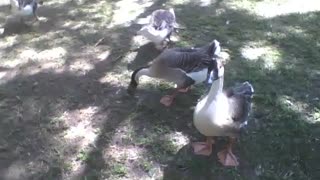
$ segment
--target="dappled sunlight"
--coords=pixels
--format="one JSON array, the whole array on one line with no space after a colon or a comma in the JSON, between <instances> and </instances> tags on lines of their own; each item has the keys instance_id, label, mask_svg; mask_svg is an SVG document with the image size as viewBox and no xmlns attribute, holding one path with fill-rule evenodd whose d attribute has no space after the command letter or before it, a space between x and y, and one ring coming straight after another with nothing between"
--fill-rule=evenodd
<instances>
[{"instance_id":1,"label":"dappled sunlight","mask_svg":"<svg viewBox=\"0 0 320 180\"><path fill-rule=\"evenodd\" d=\"M125 70L121 73L123 74L119 74L118 72L109 72L105 73L105 75L99 79L99 82L102 83L106 83L110 84L114 86L123 86L123 87L127 86L129 81L130 81L131 72L127 71L129 70Z\"/></svg>"},{"instance_id":2,"label":"dappled sunlight","mask_svg":"<svg viewBox=\"0 0 320 180\"><path fill-rule=\"evenodd\" d=\"M110 51L106 50L108 51L102 52L102 53L98 55L98 59L102 61L108 59L109 55L110 55Z\"/></svg>"},{"instance_id":3,"label":"dappled sunlight","mask_svg":"<svg viewBox=\"0 0 320 180\"><path fill-rule=\"evenodd\" d=\"M114 162L110 169L113 174L118 174L120 175L125 174L125 176L134 179L152 179L162 177L162 169L159 163L153 161L146 158L147 149L132 145L111 145L102 153L106 162Z\"/></svg>"},{"instance_id":4,"label":"dappled sunlight","mask_svg":"<svg viewBox=\"0 0 320 180\"><path fill-rule=\"evenodd\" d=\"M6 71L2 71L1 73L0 71L0 80L1 78L0 84L4 83L2 81L5 77L7 74L7 72ZM10 79L15 76L15 75L10 78L7 79ZM17 72L13 73L16 74L16 73Z\"/></svg>"},{"instance_id":5,"label":"dappled sunlight","mask_svg":"<svg viewBox=\"0 0 320 180\"><path fill-rule=\"evenodd\" d=\"M264 68L269 69L271 70L276 68L278 64L282 57L280 51L279 53L278 49L272 46L264 45L264 43L262 42L249 42L251 43L247 43L244 47L243 46L240 50L243 57L251 61L257 62L261 61L264 66Z\"/></svg>"},{"instance_id":6,"label":"dappled sunlight","mask_svg":"<svg viewBox=\"0 0 320 180\"><path fill-rule=\"evenodd\" d=\"M69 112L64 112L60 117L56 117L59 119L63 119L63 120L69 128L65 132L64 138L68 139L69 140L75 140L79 143L80 147L80 149L85 147L94 142L99 132L99 128L97 127L93 127L93 119L92 119L99 109L98 107L90 106L90 107ZM94 123L96 124L99 120L100 119L95 119Z\"/></svg>"},{"instance_id":7,"label":"dappled sunlight","mask_svg":"<svg viewBox=\"0 0 320 180\"><path fill-rule=\"evenodd\" d=\"M121 162L119 161L124 161L128 163L134 161L136 161L143 157L143 154L147 151L143 148L137 147L138 146L128 145L119 145L115 144L108 147L103 153L104 158L106 162L107 162L109 158L111 158L116 161Z\"/></svg>"},{"instance_id":8,"label":"dappled sunlight","mask_svg":"<svg viewBox=\"0 0 320 180\"><path fill-rule=\"evenodd\" d=\"M43 51L38 52L34 49L30 48L16 50L17 58L13 59L9 59L2 61L2 66L10 69L6 71L1 73L2 79L6 82L14 78L18 75L33 75L48 70L53 71L60 74L63 70L62 66L63 67L65 63L64 59L67 54L66 50L61 47L56 47L51 49L47 49Z\"/></svg>"},{"instance_id":9,"label":"dappled sunlight","mask_svg":"<svg viewBox=\"0 0 320 180\"><path fill-rule=\"evenodd\" d=\"M291 111L300 113L300 114L305 116L308 115L309 107L310 106L306 103L301 101L296 100L292 97L284 95L283 95L279 97L278 96L278 101L284 106L291 110Z\"/></svg>"},{"instance_id":10,"label":"dappled sunlight","mask_svg":"<svg viewBox=\"0 0 320 180\"><path fill-rule=\"evenodd\" d=\"M57 46L51 49L47 49L38 53L39 54L34 54L34 50L31 54L26 53L26 54L21 53L20 56L21 59L26 58L31 59L31 58L35 60L36 61L40 61L38 62L49 60L49 61L53 60L58 61L65 58L66 54L67 56L67 51L62 47Z\"/></svg>"},{"instance_id":11,"label":"dappled sunlight","mask_svg":"<svg viewBox=\"0 0 320 180\"><path fill-rule=\"evenodd\" d=\"M63 136L68 144L72 144L77 143L77 149L65 159L66 163L70 165L70 174L76 173L82 168L83 162L86 158L85 157L92 149L95 145L96 140L99 135L101 128L99 125L101 125L103 119L95 118L95 114L99 111L99 107L91 106L86 108L72 111L70 112L64 112L61 116L56 118L64 122L69 128L64 131Z\"/></svg>"},{"instance_id":12,"label":"dappled sunlight","mask_svg":"<svg viewBox=\"0 0 320 180\"><path fill-rule=\"evenodd\" d=\"M201 5L199 6L207 6L211 5L212 1L213 0L197 0L200 2L197 2Z\"/></svg>"},{"instance_id":13,"label":"dappled sunlight","mask_svg":"<svg viewBox=\"0 0 320 180\"><path fill-rule=\"evenodd\" d=\"M315 123L320 123L320 109L316 108L315 108L314 112L312 114L312 121L310 122Z\"/></svg>"},{"instance_id":14,"label":"dappled sunlight","mask_svg":"<svg viewBox=\"0 0 320 180\"><path fill-rule=\"evenodd\" d=\"M111 18L113 13L112 4L110 1L97 1L93 2L82 0L84 1L81 1L73 2L82 8L77 8L71 11L70 14L75 14L75 15L83 13L86 14L90 14L90 19L94 20L93 21L89 22L87 20L87 23L94 25L100 25L104 26L105 25L109 22Z\"/></svg>"},{"instance_id":15,"label":"dappled sunlight","mask_svg":"<svg viewBox=\"0 0 320 180\"><path fill-rule=\"evenodd\" d=\"M320 73L317 59L319 52L317 13L305 13L311 11L316 12L320 7L318 1L272 0L158 0L116 0L48 0L39 10L39 16L47 17L47 21L37 22L23 33L5 35L0 41L0 94L3 99L0 103L0 153L8 159L0 159L0 180L3 174L18 174L17 179L108 179L191 179L212 177L214 179L245 179L264 178L275 179L299 177L311 177L314 173L308 166L317 167L319 161L313 165L308 164L308 156L313 157L308 150L315 144L312 138L319 138L318 127L320 120L318 81ZM249 81L254 85L256 92L254 99L252 117L254 123L249 123L248 129L241 136L240 143L235 146L235 151L241 162L239 168L226 168L219 165L215 155L209 157L193 156L190 140L203 139L192 125L192 115L194 106L209 87L203 85L197 86L187 93L179 93L172 108L166 108L159 101L162 95L171 93L174 84L160 79L144 76L140 78L136 96L129 96L126 92L132 73L135 69L146 65L159 55L160 51L155 50L154 45L145 38L136 34L141 26L137 20L146 20L153 10L171 7L175 9L178 24L182 27L177 34L178 39L168 47L195 46L206 44L214 38L220 42L222 47L222 58L226 60L226 88L237 82ZM218 137L214 151L219 150L224 139ZM178 172L178 177L165 173L167 168ZM254 178L247 173L246 169L253 170Z\"/></svg>"},{"instance_id":16,"label":"dappled sunlight","mask_svg":"<svg viewBox=\"0 0 320 180\"><path fill-rule=\"evenodd\" d=\"M10 47L19 43L19 36L17 35L13 36L11 36L3 38L4 39L0 41L0 53L1 51L0 56L0 57L5 55L5 54L1 52L2 50L3 52L3 49Z\"/></svg>"},{"instance_id":17,"label":"dappled sunlight","mask_svg":"<svg viewBox=\"0 0 320 180\"><path fill-rule=\"evenodd\" d=\"M127 117L115 131L115 132L112 136L111 141L107 147L102 151L102 155L105 162L108 162L111 166L109 170L115 175L124 175L133 179L137 178L142 179L148 179L153 176L160 177L162 172L161 169L160 164L148 158L148 151L145 147L136 145L137 141L135 134L136 128L132 123L132 120L137 117L137 113L133 113Z\"/></svg>"},{"instance_id":18,"label":"dappled sunlight","mask_svg":"<svg viewBox=\"0 0 320 180\"><path fill-rule=\"evenodd\" d=\"M62 23L62 27L65 28L70 28L72 30L79 30L83 28L88 27L92 28L95 26L92 24L88 24L88 22L84 21L76 21L78 22L72 21L66 21L63 25Z\"/></svg>"},{"instance_id":19,"label":"dappled sunlight","mask_svg":"<svg viewBox=\"0 0 320 180\"><path fill-rule=\"evenodd\" d=\"M112 20L109 26L109 28L113 28L112 27L121 25L124 26L129 26L131 22L132 21L136 19L140 14L144 12L146 8L150 7L153 3L153 1L147 0L138 1L126 0L121 0L115 3L115 8Z\"/></svg>"},{"instance_id":20,"label":"dappled sunlight","mask_svg":"<svg viewBox=\"0 0 320 180\"><path fill-rule=\"evenodd\" d=\"M261 16L269 18L281 15L284 15L292 13L304 13L318 11L320 10L320 1L314 0L302 0L304 1L298 0L283 0L280 4L279 1L271 0L266 0L268 1L263 1L258 3L255 9L255 13Z\"/></svg>"},{"instance_id":21,"label":"dappled sunlight","mask_svg":"<svg viewBox=\"0 0 320 180\"><path fill-rule=\"evenodd\" d=\"M169 3L173 5L180 5L187 4L193 1L191 0L170 0Z\"/></svg>"},{"instance_id":22,"label":"dappled sunlight","mask_svg":"<svg viewBox=\"0 0 320 180\"><path fill-rule=\"evenodd\" d=\"M293 13L306 13L311 12L320 11L320 1L314 0L303 0L305 1L297 0L264 0L260 1L244 0L237 0L235 1L229 1L226 3L230 6L227 6L234 9L243 9L248 11L259 16L267 18L272 18L277 16L290 14Z\"/></svg>"},{"instance_id":23,"label":"dappled sunlight","mask_svg":"<svg viewBox=\"0 0 320 180\"><path fill-rule=\"evenodd\" d=\"M5 172L1 172L4 173L4 178L9 180L18 180L22 177L26 176L27 172L28 171L26 167L27 167L27 162L20 161L16 161L12 163Z\"/></svg>"},{"instance_id":24,"label":"dappled sunlight","mask_svg":"<svg viewBox=\"0 0 320 180\"><path fill-rule=\"evenodd\" d=\"M278 98L278 103L279 101L281 105L291 110L292 112L299 113L304 121L312 124L315 123L319 123L320 121L320 111L319 109L315 107L311 107L308 103L301 101L297 100L292 97L284 95L283 95ZM314 99L314 101L319 101L318 97L317 99Z\"/></svg>"},{"instance_id":25,"label":"dappled sunlight","mask_svg":"<svg viewBox=\"0 0 320 180\"><path fill-rule=\"evenodd\" d=\"M174 146L176 152L186 145L190 143L188 136L184 134L181 132L172 132L170 133L165 135L164 140L170 143Z\"/></svg>"},{"instance_id":26,"label":"dappled sunlight","mask_svg":"<svg viewBox=\"0 0 320 180\"><path fill-rule=\"evenodd\" d=\"M87 61L87 59L85 60L80 60L71 62L68 66L69 71L72 72L73 72L78 75L83 75L90 71L90 70L94 69L95 65Z\"/></svg>"},{"instance_id":27,"label":"dappled sunlight","mask_svg":"<svg viewBox=\"0 0 320 180\"><path fill-rule=\"evenodd\" d=\"M182 5L192 3L192 4L196 4L203 7L211 5L214 2L211 0L170 0L168 3L172 5Z\"/></svg>"},{"instance_id":28,"label":"dappled sunlight","mask_svg":"<svg viewBox=\"0 0 320 180\"><path fill-rule=\"evenodd\" d=\"M144 179L156 179L163 176L163 167L157 158L161 158L163 161L169 157L161 155L166 152L175 153L181 148L189 143L187 135L181 132L174 131L170 131L164 127L158 127L151 124L145 126L138 125L135 121L141 116L137 113L133 113L125 120L121 124L115 131L108 146L103 151L103 155L104 161L112 164L110 168L114 173L112 174L125 174L126 177ZM152 154L149 153L152 148Z\"/></svg>"},{"instance_id":29,"label":"dappled sunlight","mask_svg":"<svg viewBox=\"0 0 320 180\"><path fill-rule=\"evenodd\" d=\"M307 38L309 35L304 29L298 26L285 26L280 22L275 21L275 22L270 23L269 27L273 30L271 31L269 31L264 34L268 37L272 37L284 39L288 37L288 35L290 35L303 38Z\"/></svg>"},{"instance_id":30,"label":"dappled sunlight","mask_svg":"<svg viewBox=\"0 0 320 180\"><path fill-rule=\"evenodd\" d=\"M284 26L286 27L282 27L284 32L290 32L292 34L296 35L300 37L305 38L309 36L308 32L306 32L306 31L303 27L295 26Z\"/></svg>"}]
</instances>

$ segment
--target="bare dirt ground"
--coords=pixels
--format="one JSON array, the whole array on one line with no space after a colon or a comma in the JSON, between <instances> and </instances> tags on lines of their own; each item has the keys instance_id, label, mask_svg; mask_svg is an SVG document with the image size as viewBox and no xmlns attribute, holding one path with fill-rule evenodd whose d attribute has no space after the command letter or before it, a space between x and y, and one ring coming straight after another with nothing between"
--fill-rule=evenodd
<instances>
[{"instance_id":1,"label":"bare dirt ground","mask_svg":"<svg viewBox=\"0 0 320 180\"><path fill-rule=\"evenodd\" d=\"M303 6L294 0L277 2L273 1L254 1L244 0L230 1L136 0L106 1L98 0L48 0L39 9L41 20L17 33L7 34L0 39L0 179L8 180L111 179L164 179L168 180L197 179L215 179L219 180L236 179L317 179L320 175L317 168L319 163L318 155L320 134L319 129L320 112L319 99L319 34L319 5L310 0ZM135 33L141 26L133 22L148 15L154 10L174 6L178 20L186 29L179 33L179 41L174 46L182 46L204 44L216 37L222 44L223 48L231 54L232 60L228 63L226 73L226 86L245 80L253 82L257 92L254 105L254 110L248 130L238 144L235 151L240 160L240 168L225 168L218 163L215 154L224 145L225 139L220 138L214 152L210 158L192 155L189 142L205 138L194 129L192 122L193 107L207 89L203 86L194 88L191 93L179 95L171 108L165 108L159 102L161 96L169 92L172 86L165 82L144 77L135 97L128 96L126 90L132 70L150 61L160 53L153 46ZM0 25L4 24L6 17L10 12L7 4L0 4ZM103 38L98 46L94 45ZM290 5L292 12L288 11Z\"/></svg>"}]
</instances>

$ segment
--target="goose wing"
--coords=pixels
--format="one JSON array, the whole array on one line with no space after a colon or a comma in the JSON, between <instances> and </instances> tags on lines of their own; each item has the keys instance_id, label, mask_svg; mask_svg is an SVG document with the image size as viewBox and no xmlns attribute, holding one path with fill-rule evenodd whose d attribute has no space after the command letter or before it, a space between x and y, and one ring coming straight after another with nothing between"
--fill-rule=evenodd
<instances>
[{"instance_id":1,"label":"goose wing","mask_svg":"<svg viewBox=\"0 0 320 180\"><path fill-rule=\"evenodd\" d=\"M158 59L160 64L167 67L180 69L187 73L200 71L201 70L205 68L208 68L212 60L211 59L207 54L200 52L199 53L196 49L190 48L171 48L173 49L169 49L165 50L162 54L160 54Z\"/></svg>"},{"instance_id":2,"label":"goose wing","mask_svg":"<svg viewBox=\"0 0 320 180\"><path fill-rule=\"evenodd\" d=\"M240 123L240 127L246 124L251 108L252 96L254 92L253 88L251 84L247 82L245 82L241 84L232 88L230 88L224 91L225 94L228 98L229 109L229 113L234 122L236 122Z\"/></svg>"}]
</instances>

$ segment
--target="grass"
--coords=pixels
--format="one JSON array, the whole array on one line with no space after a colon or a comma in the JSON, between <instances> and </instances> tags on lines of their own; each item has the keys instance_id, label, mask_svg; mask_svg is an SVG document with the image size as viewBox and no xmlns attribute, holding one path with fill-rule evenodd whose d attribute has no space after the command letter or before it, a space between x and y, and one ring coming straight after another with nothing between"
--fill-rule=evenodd
<instances>
[{"instance_id":1,"label":"grass","mask_svg":"<svg viewBox=\"0 0 320 180\"><path fill-rule=\"evenodd\" d=\"M17 34L9 34L0 40L0 179L88 179L162 179L166 180L185 179L230 179L234 180L277 179L319 179L320 104L319 100L320 38L319 7L316 1L308 1L304 5L299 1L249 0L219 1L203 6L194 1L160 0L140 5L138 1L131 5L123 7L124 1L85 1L73 2L50 0L39 12L40 16L47 16L47 21L35 24L31 29ZM193 126L192 121L193 108L199 99L208 89L204 84L193 88L190 93L179 95L171 108L165 108L159 104L160 96L170 92L172 84L144 77L135 97L126 96L126 88L130 79L131 72L138 67L144 65L159 53L151 45L146 45L134 34L141 26L129 23L133 20L147 16L154 10L167 6L174 6L178 23L187 28L179 32L179 40L175 46L191 46L205 44L215 38L221 42L222 48L230 54L231 60L226 64L225 86L230 86L238 82L250 81L255 89L254 104L248 127L234 149L240 160L240 166L235 168L222 167L217 161L216 154L225 144L226 138L218 138L213 155L209 157L195 156L190 147L190 142L204 139ZM8 13L7 6L0 5L0 14ZM137 52L130 51L137 44L142 45ZM96 41L105 37L99 46L95 46ZM103 59L98 58L100 54L109 54ZM5 22L1 15L0 23ZM130 17L121 16L128 13Z\"/></svg>"}]
</instances>

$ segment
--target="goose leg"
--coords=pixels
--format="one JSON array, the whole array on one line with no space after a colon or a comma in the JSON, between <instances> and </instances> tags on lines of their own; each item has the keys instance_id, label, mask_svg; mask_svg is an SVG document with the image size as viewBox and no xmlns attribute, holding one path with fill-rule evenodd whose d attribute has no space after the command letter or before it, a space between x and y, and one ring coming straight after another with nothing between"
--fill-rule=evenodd
<instances>
[{"instance_id":1,"label":"goose leg","mask_svg":"<svg viewBox=\"0 0 320 180\"><path fill-rule=\"evenodd\" d=\"M26 24L24 22L24 20L22 16L20 18L19 16L19 21L21 25L22 25Z\"/></svg>"},{"instance_id":2,"label":"goose leg","mask_svg":"<svg viewBox=\"0 0 320 180\"><path fill-rule=\"evenodd\" d=\"M34 23L36 21L39 21L39 19L38 15L36 11L34 11L33 15L34 19Z\"/></svg>"},{"instance_id":3,"label":"goose leg","mask_svg":"<svg viewBox=\"0 0 320 180\"><path fill-rule=\"evenodd\" d=\"M182 88L178 90L179 92L184 93L188 92L190 89L190 87L186 87L188 88L182 89Z\"/></svg>"},{"instance_id":4,"label":"goose leg","mask_svg":"<svg viewBox=\"0 0 320 180\"><path fill-rule=\"evenodd\" d=\"M169 107L172 103L174 98L172 95L166 95L161 98L160 103L164 105L165 106Z\"/></svg>"},{"instance_id":5,"label":"goose leg","mask_svg":"<svg viewBox=\"0 0 320 180\"><path fill-rule=\"evenodd\" d=\"M177 86L174 91L171 95L167 95L161 98L160 103L161 103L167 107L171 105L174 99L180 91L181 92L187 92L191 86L195 83L195 81L186 75L185 72L184 72L179 69L169 69L169 70L165 72L166 76L165 79L171 79L170 81L174 82L181 81L177 83Z\"/></svg>"},{"instance_id":6,"label":"goose leg","mask_svg":"<svg viewBox=\"0 0 320 180\"><path fill-rule=\"evenodd\" d=\"M39 18L36 12L34 15L34 17L35 21L39 21Z\"/></svg>"},{"instance_id":7,"label":"goose leg","mask_svg":"<svg viewBox=\"0 0 320 180\"><path fill-rule=\"evenodd\" d=\"M33 22L39 21L39 18L37 12L38 8L38 4L36 2L33 7L33 13L34 21Z\"/></svg>"},{"instance_id":8,"label":"goose leg","mask_svg":"<svg viewBox=\"0 0 320 180\"><path fill-rule=\"evenodd\" d=\"M174 99L177 95L179 91L179 89L177 89L170 95L166 95L161 98L160 103L168 107L171 105Z\"/></svg>"},{"instance_id":9,"label":"goose leg","mask_svg":"<svg viewBox=\"0 0 320 180\"><path fill-rule=\"evenodd\" d=\"M188 92L190 88L190 85L189 87L183 88L179 88L175 89L175 91L170 95L166 95L161 98L160 103L168 107L171 105L174 99L177 95L179 92L184 93Z\"/></svg>"},{"instance_id":10,"label":"goose leg","mask_svg":"<svg viewBox=\"0 0 320 180\"><path fill-rule=\"evenodd\" d=\"M195 154L199 155L203 155L207 156L211 155L212 151L212 146L214 143L214 141L212 137L207 137L207 138L206 142L196 142L192 143L192 146Z\"/></svg>"},{"instance_id":11,"label":"goose leg","mask_svg":"<svg viewBox=\"0 0 320 180\"><path fill-rule=\"evenodd\" d=\"M232 150L232 146L235 142L235 138L230 137L230 141L226 149L223 150L218 153L219 162L220 162L225 166L237 166L239 165L239 161L238 163L236 156L233 154Z\"/></svg>"}]
</instances>

